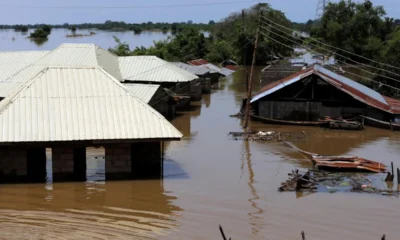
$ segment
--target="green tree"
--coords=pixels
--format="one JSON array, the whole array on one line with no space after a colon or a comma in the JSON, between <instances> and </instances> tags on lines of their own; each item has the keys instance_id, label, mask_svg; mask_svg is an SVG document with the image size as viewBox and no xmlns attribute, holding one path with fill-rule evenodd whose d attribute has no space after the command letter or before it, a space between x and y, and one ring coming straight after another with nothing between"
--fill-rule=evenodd
<instances>
[{"instance_id":1,"label":"green tree","mask_svg":"<svg viewBox=\"0 0 400 240\"><path fill-rule=\"evenodd\" d=\"M374 6L371 0L367 0L362 3L357 3L350 0L342 0L338 3L329 3L318 25L311 30L312 36L319 38L325 42L334 46L368 58L379 59L383 46L383 42L387 40L394 28L394 19L383 19L386 13L382 6ZM367 61L362 58L358 58L353 55L347 56L361 62ZM346 55L344 52L340 55Z\"/></svg>"},{"instance_id":2,"label":"green tree","mask_svg":"<svg viewBox=\"0 0 400 240\"><path fill-rule=\"evenodd\" d=\"M78 29L74 26L72 26L71 29L72 34L75 35L77 30Z\"/></svg>"},{"instance_id":3,"label":"green tree","mask_svg":"<svg viewBox=\"0 0 400 240\"><path fill-rule=\"evenodd\" d=\"M52 29L51 28L49 25L43 25L42 29L44 29L42 30L48 33L48 36L50 34Z\"/></svg>"},{"instance_id":4,"label":"green tree","mask_svg":"<svg viewBox=\"0 0 400 240\"><path fill-rule=\"evenodd\" d=\"M124 42L123 42L118 38L114 36L113 37L116 43L116 46L113 48L109 48L108 50L112 53L118 56L130 56L131 54L130 48L128 43Z\"/></svg>"},{"instance_id":5,"label":"green tree","mask_svg":"<svg viewBox=\"0 0 400 240\"><path fill-rule=\"evenodd\" d=\"M264 17L265 17L279 24L291 28L291 23L282 12L271 8L269 4L265 3L259 3L245 10L245 22L244 20L245 33L243 27L242 13L240 12L232 13L231 15L214 25L211 32L215 41L219 42L223 40L227 42L232 46L233 52L232 58L242 64L249 64L251 63L254 46L254 39L258 25L259 15L262 10ZM257 64L264 64L270 60L272 51L277 55L287 56L292 52L290 48L285 47L263 36L266 32L265 28L261 28L261 31L259 45L257 52ZM272 35L270 36L286 45L292 46L294 44L282 36ZM291 30L286 32L291 34Z\"/></svg>"},{"instance_id":6,"label":"green tree","mask_svg":"<svg viewBox=\"0 0 400 240\"><path fill-rule=\"evenodd\" d=\"M142 33L143 29L139 26L134 26L133 28L134 34L138 34Z\"/></svg>"},{"instance_id":7,"label":"green tree","mask_svg":"<svg viewBox=\"0 0 400 240\"><path fill-rule=\"evenodd\" d=\"M30 34L30 38L36 39L40 39L42 38L46 39L48 37L49 33L45 31L41 28L36 29L33 33Z\"/></svg>"}]
</instances>

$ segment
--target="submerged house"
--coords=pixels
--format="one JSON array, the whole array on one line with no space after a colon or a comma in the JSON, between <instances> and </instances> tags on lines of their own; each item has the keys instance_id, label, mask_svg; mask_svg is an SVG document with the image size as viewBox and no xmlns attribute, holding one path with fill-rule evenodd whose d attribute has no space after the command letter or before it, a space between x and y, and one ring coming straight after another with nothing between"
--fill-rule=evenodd
<instances>
[{"instance_id":1,"label":"submerged house","mask_svg":"<svg viewBox=\"0 0 400 240\"><path fill-rule=\"evenodd\" d=\"M367 87L357 82L328 70L319 65L314 65L309 68L296 73L280 80L270 83L262 88L251 100L251 105L255 115L261 119L273 121L275 120L298 121L317 121L320 117L329 116L334 118L341 117L348 118L362 116L372 119L388 122L400 115L400 101L384 96L374 90Z\"/></svg>"},{"instance_id":2,"label":"submerged house","mask_svg":"<svg viewBox=\"0 0 400 240\"><path fill-rule=\"evenodd\" d=\"M163 115L163 116L173 118L175 115L175 102L172 96L170 96L164 88L159 85L147 84L143 84L127 83L122 85L127 88L127 90L135 96L151 106L153 108Z\"/></svg>"},{"instance_id":3,"label":"submerged house","mask_svg":"<svg viewBox=\"0 0 400 240\"><path fill-rule=\"evenodd\" d=\"M55 66L43 68L36 74L28 78L16 88L4 99L0 103L0 124L2 128L0 136L0 182L44 182L46 177L46 148L52 148L52 163L53 181L86 180L86 147L105 147L105 171L106 180L119 179L158 178L162 175L163 141L181 140L182 134L159 113L144 102L130 93L120 82L103 68L97 67Z\"/></svg>"},{"instance_id":4,"label":"submerged house","mask_svg":"<svg viewBox=\"0 0 400 240\"><path fill-rule=\"evenodd\" d=\"M193 74L159 58L155 56L130 56L128 57L119 57L118 60L122 78L124 83L132 83L155 84L161 85L162 87L167 88L178 94L190 96L192 100L201 100L202 88L199 79L199 77Z\"/></svg>"},{"instance_id":5,"label":"submerged house","mask_svg":"<svg viewBox=\"0 0 400 240\"><path fill-rule=\"evenodd\" d=\"M170 62L175 66L180 68L197 76L198 76L202 86L202 92L205 93L210 93L211 89L211 80L213 76L210 69L203 66L199 66L191 65L186 63L178 62Z\"/></svg>"},{"instance_id":6,"label":"submerged house","mask_svg":"<svg viewBox=\"0 0 400 240\"><path fill-rule=\"evenodd\" d=\"M108 51L101 48L93 44L62 44L51 51L33 51L11 52L0 52L0 100L8 96L14 90L30 78L40 73L44 68L52 66L71 67L94 67L103 68L109 74L119 81L124 82L121 72L118 57ZM173 117L175 107L168 97L161 98L156 108L166 117ZM147 94L147 88L139 88L133 93L141 95ZM170 104L170 110L165 110L165 105ZM162 88L156 94L162 94ZM138 92L142 90L146 93Z\"/></svg>"},{"instance_id":7,"label":"submerged house","mask_svg":"<svg viewBox=\"0 0 400 240\"><path fill-rule=\"evenodd\" d=\"M235 70L224 67L221 68L203 59L195 59L197 60L193 60L186 62L189 64L195 66L201 66L209 69L210 70L210 74L212 74L212 81L214 81L218 80L219 77L227 77L231 75L235 72Z\"/></svg>"}]
</instances>

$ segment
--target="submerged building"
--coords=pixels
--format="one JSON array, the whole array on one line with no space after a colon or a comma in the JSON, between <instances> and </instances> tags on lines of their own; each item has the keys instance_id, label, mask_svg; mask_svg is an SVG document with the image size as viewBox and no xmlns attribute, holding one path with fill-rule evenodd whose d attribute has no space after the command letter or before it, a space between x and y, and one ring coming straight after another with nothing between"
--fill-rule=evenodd
<instances>
[{"instance_id":1,"label":"submerged building","mask_svg":"<svg viewBox=\"0 0 400 240\"><path fill-rule=\"evenodd\" d=\"M305 121L317 121L320 117L329 116L334 118L341 117L350 117L365 116L372 119L389 122L400 116L400 101L384 96L374 90L367 87L357 82L328 70L320 65L314 65L311 67L303 70L277 81L272 82L262 88L251 100L251 105L255 115L261 118L272 120Z\"/></svg>"},{"instance_id":2,"label":"submerged building","mask_svg":"<svg viewBox=\"0 0 400 240\"><path fill-rule=\"evenodd\" d=\"M175 66L174 64L167 62L155 56L130 56L128 57L119 57L118 59L119 65L124 83L132 83L155 84L161 85L162 87L167 88L178 94L190 96L192 100L201 100L202 88L199 79L199 77L187 71Z\"/></svg>"},{"instance_id":3,"label":"submerged building","mask_svg":"<svg viewBox=\"0 0 400 240\"><path fill-rule=\"evenodd\" d=\"M105 151L105 180L125 179L158 178L162 176L163 142L179 140L183 135L159 113L164 114L169 97L161 86L124 86L118 57L93 44L63 44L51 51L43 51L0 53L0 122L2 129L0 136L0 182L44 182L46 177L46 149L51 149L52 155L53 181L76 180L84 180L86 176L86 147L103 147Z\"/></svg>"},{"instance_id":4,"label":"submerged building","mask_svg":"<svg viewBox=\"0 0 400 240\"><path fill-rule=\"evenodd\" d=\"M163 151L163 141L181 140L182 134L159 113L144 102L130 93L118 80L101 67L74 67L45 67L36 75L28 79L0 102L0 124L2 128L0 135L0 182L44 182L46 177L46 148L52 148L52 163L53 181L78 180L86 180L86 147L105 147L105 160L106 180L123 179L160 178L162 169Z\"/></svg>"}]
</instances>

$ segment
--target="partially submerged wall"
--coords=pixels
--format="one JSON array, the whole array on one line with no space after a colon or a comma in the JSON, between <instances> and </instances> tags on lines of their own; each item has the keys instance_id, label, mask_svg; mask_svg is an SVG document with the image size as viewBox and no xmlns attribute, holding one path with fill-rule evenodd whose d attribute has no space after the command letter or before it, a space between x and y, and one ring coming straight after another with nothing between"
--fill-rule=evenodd
<instances>
[{"instance_id":1,"label":"partially submerged wall","mask_svg":"<svg viewBox=\"0 0 400 240\"><path fill-rule=\"evenodd\" d=\"M339 107L329 107L320 102L306 102L284 101L258 101L258 115L262 117L282 120L303 121L315 121L321 117L328 116L336 118L348 115L363 115L372 117L378 119L385 119L385 114L378 110L371 108L361 108Z\"/></svg>"}]
</instances>

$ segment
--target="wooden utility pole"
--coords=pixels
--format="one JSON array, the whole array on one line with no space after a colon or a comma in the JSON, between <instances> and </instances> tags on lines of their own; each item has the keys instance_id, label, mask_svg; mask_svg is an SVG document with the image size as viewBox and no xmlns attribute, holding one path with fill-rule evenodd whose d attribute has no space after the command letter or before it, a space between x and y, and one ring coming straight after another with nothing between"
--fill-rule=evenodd
<instances>
[{"instance_id":1,"label":"wooden utility pole","mask_svg":"<svg viewBox=\"0 0 400 240\"><path fill-rule=\"evenodd\" d=\"M251 67L249 80L248 82L246 107L245 110L245 121L244 128L247 128L250 115L250 105L252 90L252 83L254 70L254 66L256 61L256 56L258 44L259 36L261 21L262 11L261 11L259 16L259 20L257 29L255 43L253 55L252 63Z\"/></svg>"},{"instance_id":2,"label":"wooden utility pole","mask_svg":"<svg viewBox=\"0 0 400 240\"><path fill-rule=\"evenodd\" d=\"M246 92L248 91L249 81L249 79L247 65L246 61L247 57L247 44L249 43L246 43L246 45L243 49L243 64L245 68L246 74ZM243 35L246 36L245 23L245 11L243 8L242 13L242 17L243 31Z\"/></svg>"}]
</instances>

